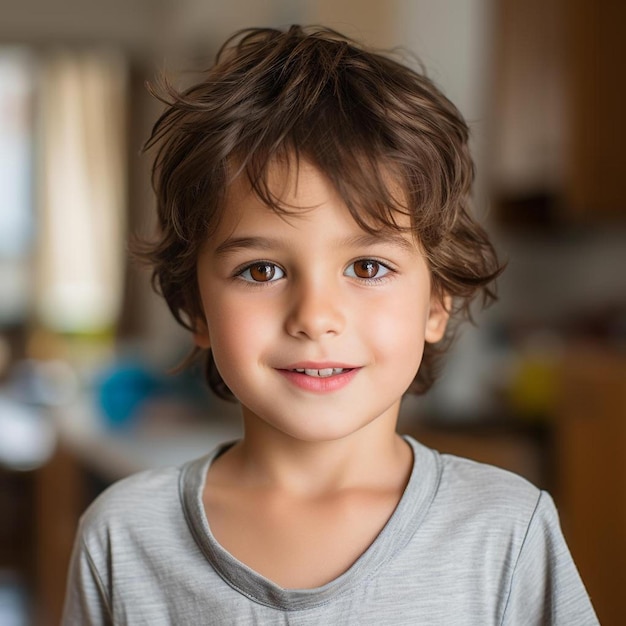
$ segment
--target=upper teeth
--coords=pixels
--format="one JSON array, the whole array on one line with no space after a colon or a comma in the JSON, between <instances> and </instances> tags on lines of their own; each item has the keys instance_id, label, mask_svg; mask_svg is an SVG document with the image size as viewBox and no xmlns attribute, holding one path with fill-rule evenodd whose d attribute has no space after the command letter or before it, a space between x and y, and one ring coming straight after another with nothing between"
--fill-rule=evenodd
<instances>
[{"instance_id":1,"label":"upper teeth","mask_svg":"<svg viewBox=\"0 0 626 626\"><path fill-rule=\"evenodd\" d=\"M312 369L305 368L301 369L296 368L295 371L300 373L304 373L309 376L320 377L327 377L338 374L343 372L345 370L342 368L334 368Z\"/></svg>"}]
</instances>

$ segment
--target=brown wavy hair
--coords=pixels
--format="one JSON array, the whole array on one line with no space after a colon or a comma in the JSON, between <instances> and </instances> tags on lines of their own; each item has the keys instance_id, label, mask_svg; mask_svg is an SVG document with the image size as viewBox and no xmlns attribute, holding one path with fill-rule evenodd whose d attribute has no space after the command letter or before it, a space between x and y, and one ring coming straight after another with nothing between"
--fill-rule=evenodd
<instances>
[{"instance_id":1,"label":"brown wavy hair","mask_svg":"<svg viewBox=\"0 0 626 626\"><path fill-rule=\"evenodd\" d=\"M195 269L199 250L220 220L229 186L237 176L246 176L258 197L276 212L290 211L272 193L267 181L270 165L277 160L293 165L305 158L331 181L358 224L369 233L383 228L398 229L397 213L410 214L412 230L420 242L430 268L436 296L452 296L451 322L470 317L470 303L480 295L484 307L496 297L491 283L501 270L488 235L468 212L474 169L468 146L468 127L456 107L425 77L387 54L371 51L330 29L293 26L285 31L267 28L242 30L228 39L218 53L214 65L201 73L199 82L184 90L176 90L165 78L150 91L167 105L154 127L145 149L158 147L151 177L157 200L159 234L154 242L137 242L134 251L151 265L153 286L163 295L176 320L190 331L203 316ZM409 391L424 393L436 379L438 361L454 335L454 323L439 344L426 344L422 364ZM207 350L206 374L210 387L222 398L233 399ZM202 351L196 347L186 363Z\"/></svg>"}]
</instances>

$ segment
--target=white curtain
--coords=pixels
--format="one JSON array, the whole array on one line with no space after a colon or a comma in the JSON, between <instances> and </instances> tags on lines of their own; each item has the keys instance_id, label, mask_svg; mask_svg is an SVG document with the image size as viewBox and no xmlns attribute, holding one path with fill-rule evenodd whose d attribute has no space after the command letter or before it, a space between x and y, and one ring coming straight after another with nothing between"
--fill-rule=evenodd
<instances>
[{"instance_id":1,"label":"white curtain","mask_svg":"<svg viewBox=\"0 0 626 626\"><path fill-rule=\"evenodd\" d=\"M32 179L33 137L32 119L35 65L32 56L25 48L0 47L0 325L20 322L27 316L31 296L29 275L34 223L32 211L31 183Z\"/></svg>"},{"instance_id":2,"label":"white curtain","mask_svg":"<svg viewBox=\"0 0 626 626\"><path fill-rule=\"evenodd\" d=\"M73 52L50 53L42 63L40 86L41 109L37 201L39 206L35 310L39 323L54 331L87 333L107 331L114 326L121 308L125 251L126 193L126 67L123 57L115 53Z\"/></svg>"}]
</instances>

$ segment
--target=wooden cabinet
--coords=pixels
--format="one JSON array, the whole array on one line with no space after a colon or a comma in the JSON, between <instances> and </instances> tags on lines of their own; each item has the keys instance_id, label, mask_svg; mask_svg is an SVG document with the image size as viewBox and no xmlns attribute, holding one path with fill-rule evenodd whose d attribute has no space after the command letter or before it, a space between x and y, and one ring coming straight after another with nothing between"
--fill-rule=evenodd
<instances>
[{"instance_id":1,"label":"wooden cabinet","mask_svg":"<svg viewBox=\"0 0 626 626\"><path fill-rule=\"evenodd\" d=\"M626 354L617 355L596 348L573 350L564 361L557 428L558 503L565 535L584 582L603 626L622 625L626 614L622 597L626 586Z\"/></svg>"},{"instance_id":2,"label":"wooden cabinet","mask_svg":"<svg viewBox=\"0 0 626 626\"><path fill-rule=\"evenodd\" d=\"M598 223L626 220L626 117L623 112L626 93L626 2L615 0L503 0L495 5L494 87L492 117L492 154L491 179L495 204L504 223L551 226L593 222Z\"/></svg>"},{"instance_id":3,"label":"wooden cabinet","mask_svg":"<svg viewBox=\"0 0 626 626\"><path fill-rule=\"evenodd\" d=\"M37 551L36 626L52 626L60 623L66 587L68 567L79 518L88 503L84 481L83 470L74 455L61 445L50 462L38 471L36 491L36 527L35 532Z\"/></svg>"},{"instance_id":4,"label":"wooden cabinet","mask_svg":"<svg viewBox=\"0 0 626 626\"><path fill-rule=\"evenodd\" d=\"M570 134L566 176L566 202L572 214L587 220L602 217L626 216L626 186L623 181L626 176L626 118L624 114L624 104L626 97L626 3L612 0L569 0L564 6L567 98Z\"/></svg>"}]
</instances>

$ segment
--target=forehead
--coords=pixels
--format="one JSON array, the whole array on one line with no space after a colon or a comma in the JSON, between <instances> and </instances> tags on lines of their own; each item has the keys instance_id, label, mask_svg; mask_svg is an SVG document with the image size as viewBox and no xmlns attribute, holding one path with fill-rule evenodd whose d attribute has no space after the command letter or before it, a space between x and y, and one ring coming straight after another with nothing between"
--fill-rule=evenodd
<instances>
[{"instance_id":1,"label":"forehead","mask_svg":"<svg viewBox=\"0 0 626 626\"><path fill-rule=\"evenodd\" d=\"M227 189L218 231L231 230L238 224L254 216L266 216L271 213L286 222L305 217L317 209L330 206L341 209L350 220L362 230L369 233L383 233L389 231L411 233L412 222L409 210L395 208L404 206L402 186L388 174L384 175L391 200L387 205L381 200L377 203L384 208L378 213L370 208L366 210L367 198L359 198L346 200L327 176L308 160L294 159L288 162L275 160L268 165L265 177L254 185L244 171L237 176Z\"/></svg>"},{"instance_id":2,"label":"forehead","mask_svg":"<svg viewBox=\"0 0 626 626\"><path fill-rule=\"evenodd\" d=\"M221 218L215 230L205 242L203 249L217 258L229 258L233 255L250 250L295 253L332 255L336 252L354 254L369 249L373 254L400 253L405 258L423 257L422 247L411 229L409 216L401 213L397 219L399 228L383 227L365 228L359 223L332 184L317 168L307 163L296 170L278 167L269 174L268 189L272 196L272 205L264 201L245 177L240 177L229 190Z\"/></svg>"}]
</instances>

